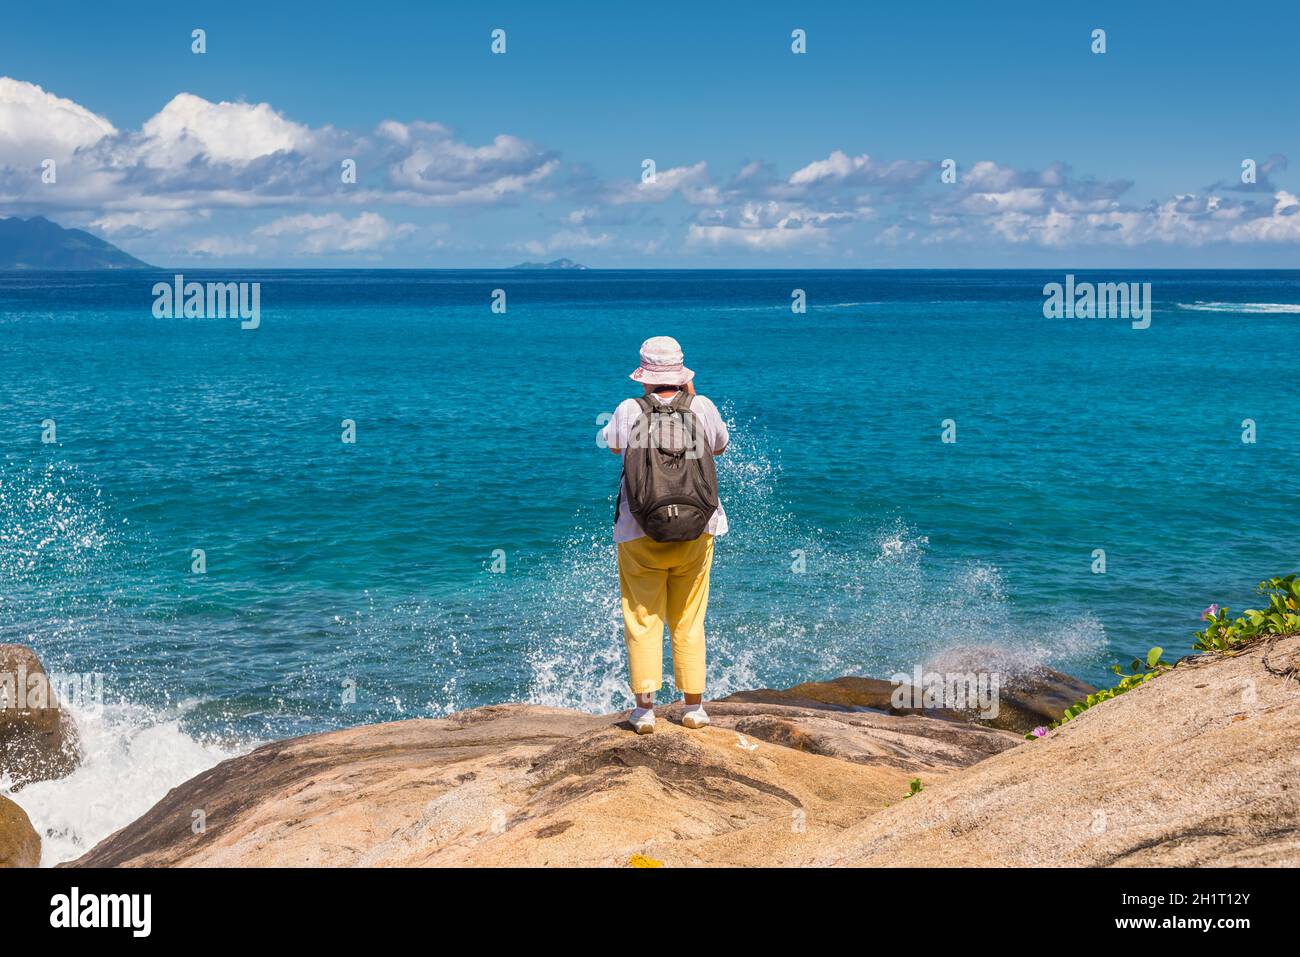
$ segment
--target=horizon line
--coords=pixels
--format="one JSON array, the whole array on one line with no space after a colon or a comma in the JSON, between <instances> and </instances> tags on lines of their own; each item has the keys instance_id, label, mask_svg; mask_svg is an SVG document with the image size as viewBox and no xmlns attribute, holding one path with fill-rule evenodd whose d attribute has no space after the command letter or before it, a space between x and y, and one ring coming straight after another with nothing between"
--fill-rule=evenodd
<instances>
[{"instance_id":1,"label":"horizon line","mask_svg":"<svg viewBox=\"0 0 1300 957\"><path fill-rule=\"evenodd\" d=\"M656 266L602 267L588 266L581 269L551 269L514 266L282 266L238 265L218 266L196 265L166 267L149 265L142 267L118 267L77 269L0 267L0 276L46 273L86 273L109 274L172 273L190 271L238 271L353 272L357 271L388 272L464 272L471 271L569 275L593 272L937 272L1092 272L1103 270L1117 272L1300 272L1300 267L1198 266L1153 267L1115 266L873 266L847 267L787 266L739 266L717 267L684 266L672 267Z\"/></svg>"}]
</instances>

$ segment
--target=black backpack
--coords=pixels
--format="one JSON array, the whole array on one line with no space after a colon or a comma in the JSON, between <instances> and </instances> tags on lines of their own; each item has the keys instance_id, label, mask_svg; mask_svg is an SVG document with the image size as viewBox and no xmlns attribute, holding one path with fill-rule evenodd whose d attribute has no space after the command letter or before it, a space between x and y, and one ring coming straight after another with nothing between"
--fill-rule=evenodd
<instances>
[{"instance_id":1,"label":"black backpack","mask_svg":"<svg viewBox=\"0 0 1300 957\"><path fill-rule=\"evenodd\" d=\"M633 427L623 459L623 486L627 491L629 511L649 538L657 542L691 541L700 538L719 505L715 464L708 438L691 408L693 395L681 390L669 404L660 403L648 395L636 398L642 411ZM616 501L615 518L617 522L618 505Z\"/></svg>"}]
</instances>

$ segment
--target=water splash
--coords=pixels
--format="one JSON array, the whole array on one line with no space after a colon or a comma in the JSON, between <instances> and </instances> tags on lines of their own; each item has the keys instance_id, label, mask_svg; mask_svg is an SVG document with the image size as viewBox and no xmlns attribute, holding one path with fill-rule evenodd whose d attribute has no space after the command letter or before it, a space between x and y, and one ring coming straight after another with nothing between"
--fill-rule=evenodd
<instances>
[{"instance_id":1,"label":"water splash","mask_svg":"<svg viewBox=\"0 0 1300 957\"><path fill-rule=\"evenodd\" d=\"M806 523L782 500L779 451L772 451L758 422L733 431L733 445L717 464L732 532L717 544L708 632L708 697L852 674L885 677L958 647L995 646L1020 667L1096 659L1107 644L1103 626L1090 615L1046 621L1020 619L999 568L990 562L952 561L933 554L928 536L901 518L847 526L834 534ZM602 713L629 706L614 545L603 531L571 540L528 602L538 610L530 632L528 701ZM664 667L671 687L667 646Z\"/></svg>"},{"instance_id":2,"label":"water splash","mask_svg":"<svg viewBox=\"0 0 1300 957\"><path fill-rule=\"evenodd\" d=\"M533 602L538 611L530 620L526 658L530 673L525 698L532 703L602 713L625 707L630 700L624 675L624 653L615 551L607 530L602 525L601 532L571 539L562 547L560 564L549 567L535 591Z\"/></svg>"},{"instance_id":3,"label":"water splash","mask_svg":"<svg viewBox=\"0 0 1300 957\"><path fill-rule=\"evenodd\" d=\"M112 833L141 816L176 785L248 749L192 738L180 729L181 717L198 702L187 702L170 712L157 713L133 704L108 704L94 710L69 706L80 736L83 763L70 775L61 779L31 783L14 793L8 791L11 781L0 778L0 789L25 810L42 839L42 867L78 858Z\"/></svg>"},{"instance_id":4,"label":"water splash","mask_svg":"<svg viewBox=\"0 0 1300 957\"><path fill-rule=\"evenodd\" d=\"M85 480L74 466L64 461L51 459L43 462L5 463L0 473L0 583L6 591L28 587L33 581L58 580L85 573L89 564L103 551L109 538L107 518L100 502L100 491Z\"/></svg>"}]
</instances>

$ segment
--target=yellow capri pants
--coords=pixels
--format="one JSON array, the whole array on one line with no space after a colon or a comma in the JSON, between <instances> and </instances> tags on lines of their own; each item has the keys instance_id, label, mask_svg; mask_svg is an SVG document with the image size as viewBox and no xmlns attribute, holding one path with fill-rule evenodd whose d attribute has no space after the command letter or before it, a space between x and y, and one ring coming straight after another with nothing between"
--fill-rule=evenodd
<instances>
[{"instance_id":1,"label":"yellow capri pants","mask_svg":"<svg viewBox=\"0 0 1300 957\"><path fill-rule=\"evenodd\" d=\"M705 534L693 541L660 543L644 536L618 545L618 564L631 690L636 694L648 694L659 690L663 683L663 643L665 623L670 630L675 683L681 693L702 694L705 688L706 663L704 622L708 600L714 536Z\"/></svg>"}]
</instances>

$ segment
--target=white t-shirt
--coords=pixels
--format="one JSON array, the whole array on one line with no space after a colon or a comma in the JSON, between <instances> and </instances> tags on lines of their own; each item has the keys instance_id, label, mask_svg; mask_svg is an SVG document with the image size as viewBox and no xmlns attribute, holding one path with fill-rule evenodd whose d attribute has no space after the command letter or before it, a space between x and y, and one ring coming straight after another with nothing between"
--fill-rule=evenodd
<instances>
[{"instance_id":1,"label":"white t-shirt","mask_svg":"<svg viewBox=\"0 0 1300 957\"><path fill-rule=\"evenodd\" d=\"M696 395L692 401L691 410L710 445L712 452L716 455L721 453L729 444L729 433L714 403L705 396ZM637 399L629 398L620 403L602 432L607 447L621 449L621 456L626 455L632 431L641 412ZM644 537L645 533L629 511L627 489L621 482L619 509L614 530L614 542L624 542ZM728 530L728 523L720 501L706 528L707 533L716 537L724 535ZM662 397L651 392L651 398L665 405L670 403L675 396Z\"/></svg>"}]
</instances>

